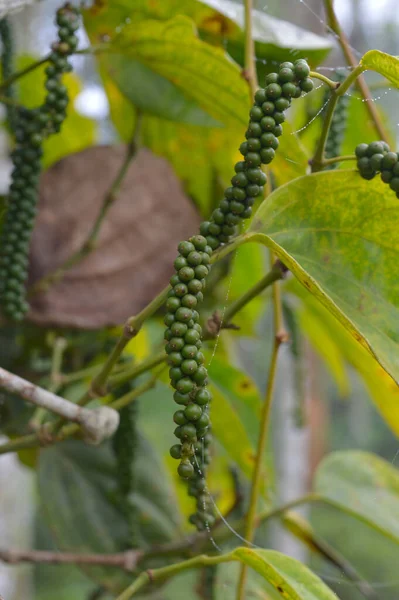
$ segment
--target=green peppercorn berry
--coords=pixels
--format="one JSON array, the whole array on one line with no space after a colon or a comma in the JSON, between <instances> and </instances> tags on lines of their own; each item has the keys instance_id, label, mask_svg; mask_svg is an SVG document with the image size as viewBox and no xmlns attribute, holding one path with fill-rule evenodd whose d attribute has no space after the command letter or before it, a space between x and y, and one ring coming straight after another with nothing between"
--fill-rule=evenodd
<instances>
[{"instance_id":1,"label":"green peppercorn berry","mask_svg":"<svg viewBox=\"0 0 399 600\"><path fill-rule=\"evenodd\" d=\"M262 118L261 122L261 126L264 131L273 131L273 130L276 125L274 118L270 116L267 116Z\"/></svg>"},{"instance_id":2,"label":"green peppercorn berry","mask_svg":"<svg viewBox=\"0 0 399 600\"><path fill-rule=\"evenodd\" d=\"M245 173L241 172L233 176L232 180L231 181L232 185L236 187L241 187L241 188L245 187L248 183ZM249 158L253 153L251 152L247 154L246 158L246 162L248 162Z\"/></svg>"},{"instance_id":3,"label":"green peppercorn berry","mask_svg":"<svg viewBox=\"0 0 399 600\"><path fill-rule=\"evenodd\" d=\"M292 68L285 67L281 67L279 71L278 76L279 83L285 83L293 81L294 77L294 74Z\"/></svg>"},{"instance_id":4,"label":"green peppercorn berry","mask_svg":"<svg viewBox=\"0 0 399 600\"><path fill-rule=\"evenodd\" d=\"M209 426L210 422L209 416L204 412L203 412L199 419L195 422L195 427L196 425L197 429L204 429L204 428Z\"/></svg>"},{"instance_id":5,"label":"green peppercorn berry","mask_svg":"<svg viewBox=\"0 0 399 600\"><path fill-rule=\"evenodd\" d=\"M274 159L275 155L275 151L271 148L263 148L260 153L261 160L263 164L269 164Z\"/></svg>"},{"instance_id":6,"label":"green peppercorn berry","mask_svg":"<svg viewBox=\"0 0 399 600\"><path fill-rule=\"evenodd\" d=\"M250 119L253 121L261 121L259 120L263 117L263 113L262 110L258 105L257 107L256 105L252 107L250 111Z\"/></svg>"},{"instance_id":7,"label":"green peppercorn berry","mask_svg":"<svg viewBox=\"0 0 399 600\"><path fill-rule=\"evenodd\" d=\"M181 303L179 299L175 297L169 297L166 302L166 307L169 313L170 312L176 312L176 310L180 307Z\"/></svg>"},{"instance_id":8,"label":"green peppercorn berry","mask_svg":"<svg viewBox=\"0 0 399 600\"><path fill-rule=\"evenodd\" d=\"M182 306L186 308L193 309L197 304L197 299L194 295L190 294L186 294L182 299Z\"/></svg>"},{"instance_id":9,"label":"green peppercorn berry","mask_svg":"<svg viewBox=\"0 0 399 600\"><path fill-rule=\"evenodd\" d=\"M260 142L263 148L272 148L275 150L277 149L279 145L279 141L272 133L268 132L267 133L263 133L260 139Z\"/></svg>"},{"instance_id":10,"label":"green peppercorn berry","mask_svg":"<svg viewBox=\"0 0 399 600\"><path fill-rule=\"evenodd\" d=\"M193 328L188 330L184 337L184 340L186 344L194 345L195 344L200 340L200 333L195 329Z\"/></svg>"},{"instance_id":11,"label":"green peppercorn berry","mask_svg":"<svg viewBox=\"0 0 399 600\"><path fill-rule=\"evenodd\" d=\"M214 237L218 237L221 231L221 226L216 224L217 223L211 223L210 227L209 228L209 232L207 236L206 236L208 240L209 235Z\"/></svg>"},{"instance_id":12,"label":"green peppercorn berry","mask_svg":"<svg viewBox=\"0 0 399 600\"><path fill-rule=\"evenodd\" d=\"M177 391L181 393L182 394L187 394L191 392L194 388L194 382L188 377L183 377L183 378L179 380L176 387Z\"/></svg>"},{"instance_id":13,"label":"green peppercorn berry","mask_svg":"<svg viewBox=\"0 0 399 600\"><path fill-rule=\"evenodd\" d=\"M170 454L172 458L176 459L180 459L181 457L181 452L182 446L179 444L174 444L170 449Z\"/></svg>"},{"instance_id":14,"label":"green peppercorn berry","mask_svg":"<svg viewBox=\"0 0 399 600\"><path fill-rule=\"evenodd\" d=\"M277 73L273 73L275 72L268 74L265 79L265 85L273 84L278 82L278 77Z\"/></svg>"},{"instance_id":15,"label":"green peppercorn berry","mask_svg":"<svg viewBox=\"0 0 399 600\"><path fill-rule=\"evenodd\" d=\"M190 242L188 241L184 241L179 243L178 247L178 251L181 255L185 257L189 255L192 251L196 250L195 249L194 245Z\"/></svg>"},{"instance_id":16,"label":"green peppercorn berry","mask_svg":"<svg viewBox=\"0 0 399 600\"><path fill-rule=\"evenodd\" d=\"M244 157L248 151L248 146L247 142L242 142L239 148L239 151Z\"/></svg>"},{"instance_id":17,"label":"green peppercorn berry","mask_svg":"<svg viewBox=\"0 0 399 600\"><path fill-rule=\"evenodd\" d=\"M200 280L204 279L208 274L209 270L205 265L199 265L194 269L195 273L195 277Z\"/></svg>"},{"instance_id":18,"label":"green peppercorn berry","mask_svg":"<svg viewBox=\"0 0 399 600\"><path fill-rule=\"evenodd\" d=\"M384 154L384 147L382 143L377 141L369 144L367 149L366 154L369 158L375 154Z\"/></svg>"},{"instance_id":19,"label":"green peppercorn berry","mask_svg":"<svg viewBox=\"0 0 399 600\"><path fill-rule=\"evenodd\" d=\"M204 364L205 360L205 358L202 352L197 352L196 356L195 354L195 359L198 364L199 365L200 365Z\"/></svg>"},{"instance_id":20,"label":"green peppercorn berry","mask_svg":"<svg viewBox=\"0 0 399 600\"><path fill-rule=\"evenodd\" d=\"M398 161L398 157L396 153L392 152L387 152L384 157L381 164L381 169L386 170L391 170L395 165Z\"/></svg>"},{"instance_id":21,"label":"green peppercorn berry","mask_svg":"<svg viewBox=\"0 0 399 600\"><path fill-rule=\"evenodd\" d=\"M171 332L173 338L180 338L184 337L187 332L188 327L186 323L176 320L170 327Z\"/></svg>"},{"instance_id":22,"label":"green peppercorn berry","mask_svg":"<svg viewBox=\"0 0 399 600\"><path fill-rule=\"evenodd\" d=\"M273 115L274 121L275 119L276 124L282 124L285 120L285 114L282 112L280 112L276 111Z\"/></svg>"},{"instance_id":23,"label":"green peppercorn berry","mask_svg":"<svg viewBox=\"0 0 399 600\"><path fill-rule=\"evenodd\" d=\"M262 110L265 116L272 116L275 111L275 105L273 102L269 101L268 101L262 104Z\"/></svg>"},{"instance_id":24,"label":"green peppercorn berry","mask_svg":"<svg viewBox=\"0 0 399 600\"><path fill-rule=\"evenodd\" d=\"M247 196L255 198L256 197L260 194L261 190L261 187L256 184L251 184L247 186L246 191ZM249 199L250 198L247 198L247 203Z\"/></svg>"},{"instance_id":25,"label":"green peppercorn berry","mask_svg":"<svg viewBox=\"0 0 399 600\"><path fill-rule=\"evenodd\" d=\"M179 410L175 412L173 418L174 422L178 425L182 425L186 424L188 420L185 416L185 414L183 410Z\"/></svg>"},{"instance_id":26,"label":"green peppercorn berry","mask_svg":"<svg viewBox=\"0 0 399 600\"><path fill-rule=\"evenodd\" d=\"M187 294L188 290L187 286L183 283L179 283L173 287L173 290L176 297L181 298L182 298Z\"/></svg>"},{"instance_id":27,"label":"green peppercorn berry","mask_svg":"<svg viewBox=\"0 0 399 600\"><path fill-rule=\"evenodd\" d=\"M245 171L246 165L245 166L245 161L239 161L235 164L234 168L236 173L243 172ZM256 139L255 137L254 139Z\"/></svg>"},{"instance_id":28,"label":"green peppercorn berry","mask_svg":"<svg viewBox=\"0 0 399 600\"><path fill-rule=\"evenodd\" d=\"M181 426L181 439L186 439L189 441L196 441L196 427L191 423L185 423L187 424Z\"/></svg>"},{"instance_id":29,"label":"green peppercorn berry","mask_svg":"<svg viewBox=\"0 0 399 600\"><path fill-rule=\"evenodd\" d=\"M357 158L362 158L367 156L368 146L368 144L362 143L357 146L355 150L355 155L356 153Z\"/></svg>"},{"instance_id":30,"label":"green peppercorn berry","mask_svg":"<svg viewBox=\"0 0 399 600\"><path fill-rule=\"evenodd\" d=\"M381 171L381 178L384 183L389 183L393 177L393 172L389 170L385 170Z\"/></svg>"},{"instance_id":31,"label":"green peppercorn berry","mask_svg":"<svg viewBox=\"0 0 399 600\"><path fill-rule=\"evenodd\" d=\"M207 378L207 371L205 367L201 366L196 370L196 372L193 377L194 381L199 385L203 385Z\"/></svg>"},{"instance_id":32,"label":"green peppercorn berry","mask_svg":"<svg viewBox=\"0 0 399 600\"><path fill-rule=\"evenodd\" d=\"M179 280L186 283L193 279L195 275L195 272L193 268L186 266L188 267L184 267L178 271Z\"/></svg>"},{"instance_id":33,"label":"green peppercorn berry","mask_svg":"<svg viewBox=\"0 0 399 600\"><path fill-rule=\"evenodd\" d=\"M306 79L310 73L310 69L308 65L305 60L299 59L301 60L296 61L294 67L294 71L295 75L299 80Z\"/></svg>"},{"instance_id":34,"label":"green peppercorn berry","mask_svg":"<svg viewBox=\"0 0 399 600\"><path fill-rule=\"evenodd\" d=\"M256 103L261 106L266 100L266 94L265 89L261 88L256 91L255 94L254 98Z\"/></svg>"},{"instance_id":35,"label":"green peppercorn berry","mask_svg":"<svg viewBox=\"0 0 399 600\"><path fill-rule=\"evenodd\" d=\"M191 266L196 266L202 263L202 258L201 254L197 251L192 251L187 257L187 263Z\"/></svg>"},{"instance_id":36,"label":"green peppercorn berry","mask_svg":"<svg viewBox=\"0 0 399 600\"><path fill-rule=\"evenodd\" d=\"M191 359L195 358L198 352L197 346L188 344L183 348L182 352L182 356L186 359Z\"/></svg>"},{"instance_id":37,"label":"green peppercorn berry","mask_svg":"<svg viewBox=\"0 0 399 600\"><path fill-rule=\"evenodd\" d=\"M240 218L232 213L228 213L226 216L226 223L229 225L236 225L240 222Z\"/></svg>"},{"instance_id":38,"label":"green peppercorn berry","mask_svg":"<svg viewBox=\"0 0 399 600\"><path fill-rule=\"evenodd\" d=\"M180 368L178 367L171 367L169 370L169 376L172 381L172 382L176 382L183 379L183 374Z\"/></svg>"},{"instance_id":39,"label":"green peppercorn berry","mask_svg":"<svg viewBox=\"0 0 399 600\"><path fill-rule=\"evenodd\" d=\"M241 203L234 201L231 204L231 210L233 214L238 214L242 213L245 209L245 206Z\"/></svg>"},{"instance_id":40,"label":"green peppercorn berry","mask_svg":"<svg viewBox=\"0 0 399 600\"><path fill-rule=\"evenodd\" d=\"M249 168L258 167L261 163L261 161L259 153L255 152L249 152L246 157L246 164L247 164ZM271 117L264 117L262 120L263 123L264 119L268 119ZM244 187L248 184L248 180L246 177L246 183ZM235 196L236 201L237 200L241 200L241 199ZM245 197L245 195L242 199L243 201Z\"/></svg>"},{"instance_id":41,"label":"green peppercorn berry","mask_svg":"<svg viewBox=\"0 0 399 600\"><path fill-rule=\"evenodd\" d=\"M181 307L176 310L175 315L175 319L180 322L184 323L188 323L192 317L192 310L186 307Z\"/></svg>"},{"instance_id":42,"label":"green peppercorn berry","mask_svg":"<svg viewBox=\"0 0 399 600\"><path fill-rule=\"evenodd\" d=\"M192 375L197 372L198 368L198 365L196 361L192 359L187 359L182 362L182 363L180 368L185 375Z\"/></svg>"},{"instance_id":43,"label":"green peppercorn berry","mask_svg":"<svg viewBox=\"0 0 399 600\"><path fill-rule=\"evenodd\" d=\"M194 468L189 461L185 462L182 461L179 466L178 468L178 472L179 476L185 479L187 479L191 478L194 474Z\"/></svg>"},{"instance_id":44,"label":"green peppercorn berry","mask_svg":"<svg viewBox=\"0 0 399 600\"><path fill-rule=\"evenodd\" d=\"M259 185L263 185L266 181L266 177L264 173L259 169L249 169L247 172L247 177L250 182L255 183Z\"/></svg>"},{"instance_id":45,"label":"green peppercorn berry","mask_svg":"<svg viewBox=\"0 0 399 600\"><path fill-rule=\"evenodd\" d=\"M201 223L200 228L200 233L205 236L207 235L209 230L209 225L210 227L211 223L210 221L205 221Z\"/></svg>"},{"instance_id":46,"label":"green peppercorn berry","mask_svg":"<svg viewBox=\"0 0 399 600\"><path fill-rule=\"evenodd\" d=\"M246 134L247 138L260 137L261 133L262 135L262 130L261 125L257 122L250 121Z\"/></svg>"},{"instance_id":47,"label":"green peppercorn berry","mask_svg":"<svg viewBox=\"0 0 399 600\"><path fill-rule=\"evenodd\" d=\"M180 283L179 275L175 274L170 278L169 282L172 288L176 286L176 285Z\"/></svg>"},{"instance_id":48,"label":"green peppercorn berry","mask_svg":"<svg viewBox=\"0 0 399 600\"><path fill-rule=\"evenodd\" d=\"M297 87L294 83L290 82L289 82L282 84L282 95L287 98L294 97L297 92Z\"/></svg>"},{"instance_id":49,"label":"green peppercorn berry","mask_svg":"<svg viewBox=\"0 0 399 600\"><path fill-rule=\"evenodd\" d=\"M380 171L381 169L382 159L383 161L384 156L381 152L381 154L375 153L377 154L373 154L370 158L370 166L376 171Z\"/></svg>"},{"instance_id":50,"label":"green peppercorn berry","mask_svg":"<svg viewBox=\"0 0 399 600\"><path fill-rule=\"evenodd\" d=\"M277 99L275 103L275 110L281 112L285 111L286 110L290 107L291 102L290 99L282 97L278 99Z\"/></svg>"},{"instance_id":51,"label":"green peppercorn berry","mask_svg":"<svg viewBox=\"0 0 399 600\"><path fill-rule=\"evenodd\" d=\"M200 280L196 279L192 279L188 284L187 286L188 288L188 292L192 293L190 294L195 294L201 291L202 291L203 285Z\"/></svg>"},{"instance_id":52,"label":"green peppercorn berry","mask_svg":"<svg viewBox=\"0 0 399 600\"><path fill-rule=\"evenodd\" d=\"M282 94L282 90L281 86L277 83L271 83L273 84L269 84L266 88L266 95L268 99L274 99L272 100L279 98Z\"/></svg>"},{"instance_id":53,"label":"green peppercorn berry","mask_svg":"<svg viewBox=\"0 0 399 600\"><path fill-rule=\"evenodd\" d=\"M205 388L200 388L196 391L195 398L195 403L201 406L204 406L208 404L211 400L211 395L209 391Z\"/></svg>"},{"instance_id":54,"label":"green peppercorn berry","mask_svg":"<svg viewBox=\"0 0 399 600\"><path fill-rule=\"evenodd\" d=\"M188 394L183 394L179 392L175 391L173 397L175 402L180 405L185 405L186 407L190 401L190 395Z\"/></svg>"},{"instance_id":55,"label":"green peppercorn berry","mask_svg":"<svg viewBox=\"0 0 399 600\"><path fill-rule=\"evenodd\" d=\"M394 176L398 176L399 178L399 162L397 163L396 163L392 170L392 172Z\"/></svg>"},{"instance_id":56,"label":"green peppercorn berry","mask_svg":"<svg viewBox=\"0 0 399 600\"><path fill-rule=\"evenodd\" d=\"M238 187L234 187L233 190L233 198L238 201L244 201L245 199L245 190L242 190L244 189ZM254 153L249 153L247 156L247 157L253 154ZM246 181L248 181L246 177L245 176Z\"/></svg>"},{"instance_id":57,"label":"green peppercorn berry","mask_svg":"<svg viewBox=\"0 0 399 600\"><path fill-rule=\"evenodd\" d=\"M217 249L219 247L220 243L220 241L215 237L211 236L207 236L207 242L213 250Z\"/></svg>"},{"instance_id":58,"label":"green peppercorn berry","mask_svg":"<svg viewBox=\"0 0 399 600\"><path fill-rule=\"evenodd\" d=\"M399 177L393 177L390 182L389 185L392 190L396 192L399 192Z\"/></svg>"},{"instance_id":59,"label":"green peppercorn berry","mask_svg":"<svg viewBox=\"0 0 399 600\"><path fill-rule=\"evenodd\" d=\"M179 256L175 259L174 264L174 268L178 271L182 268L186 266L187 266L187 262L186 258L182 256Z\"/></svg>"},{"instance_id":60,"label":"green peppercorn berry","mask_svg":"<svg viewBox=\"0 0 399 600\"><path fill-rule=\"evenodd\" d=\"M186 419L190 421L194 421L198 420L201 416L202 414L202 410L200 406L196 404L189 404L185 409L184 411L184 415Z\"/></svg>"},{"instance_id":61,"label":"green peppercorn berry","mask_svg":"<svg viewBox=\"0 0 399 600\"><path fill-rule=\"evenodd\" d=\"M216 224L221 225L224 223L224 213L219 209L215 209L212 214L212 218L213 220Z\"/></svg>"},{"instance_id":62,"label":"green peppercorn berry","mask_svg":"<svg viewBox=\"0 0 399 600\"><path fill-rule=\"evenodd\" d=\"M179 367L182 363L183 361L183 357L181 353L173 351L169 353L168 358L168 362L171 366L175 367Z\"/></svg>"}]
</instances>

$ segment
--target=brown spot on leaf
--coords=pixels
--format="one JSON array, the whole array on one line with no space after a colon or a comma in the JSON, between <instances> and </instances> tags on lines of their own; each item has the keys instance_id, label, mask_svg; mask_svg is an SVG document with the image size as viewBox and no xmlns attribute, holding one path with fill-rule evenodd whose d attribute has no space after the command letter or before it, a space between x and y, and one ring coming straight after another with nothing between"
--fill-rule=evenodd
<instances>
[{"instance_id":1,"label":"brown spot on leaf","mask_svg":"<svg viewBox=\"0 0 399 600\"><path fill-rule=\"evenodd\" d=\"M185 196L180 183L167 161L152 154L149 150L141 149L132 162L115 202L111 207L101 228L96 248L78 264L67 271L61 281L55 284L47 291L32 297L29 319L42 325L72 326L87 329L123 323L127 317L138 312L166 285L173 271L173 262L177 254L177 243L197 231L200 219L190 200ZM30 285L60 266L83 245L100 210L104 198L124 161L126 149L123 145L112 147L103 146L89 149L61 160L41 177L39 212L32 239L30 269Z\"/></svg>"},{"instance_id":2,"label":"brown spot on leaf","mask_svg":"<svg viewBox=\"0 0 399 600\"><path fill-rule=\"evenodd\" d=\"M207 32L219 35L222 37L226 37L234 30L234 26L232 22L221 14L217 13L204 19L200 24L199 29L207 31Z\"/></svg>"}]
</instances>

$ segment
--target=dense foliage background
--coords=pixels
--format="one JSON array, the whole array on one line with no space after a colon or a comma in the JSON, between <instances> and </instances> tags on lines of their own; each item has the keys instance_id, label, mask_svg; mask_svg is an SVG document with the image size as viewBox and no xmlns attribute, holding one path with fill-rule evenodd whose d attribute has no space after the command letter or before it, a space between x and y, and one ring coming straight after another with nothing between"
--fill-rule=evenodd
<instances>
[{"instance_id":1,"label":"dense foliage background","mask_svg":"<svg viewBox=\"0 0 399 600\"><path fill-rule=\"evenodd\" d=\"M21 325L0 323L0 365L74 402L84 395L121 333L124 320L137 313L168 284L178 241L191 235L218 204L231 177L248 120L250 94L243 72L245 48L244 18L240 3L227 0L121 0L87 3L79 36L81 49L96 49L73 56L74 72L64 77L72 101L63 130L44 143L44 171L40 185L40 207L30 254L31 311ZM261 510L266 511L312 493L312 500L281 518L268 518L257 530L256 545L281 551L309 565L343 600L366 598L394 600L398 594L397 568L399 500L398 457L399 395L397 384L397 266L392 267L398 242L385 210L395 197L386 185L361 179L343 163L318 185L310 180L292 181L306 174L323 125L326 87L317 81L316 89L291 108L272 170L273 199L255 217L271 240L276 232L287 229L286 249L292 258L311 257L281 283L284 323L290 338L280 352L270 438L265 462ZM138 439L132 464L135 486L129 497L135 520L121 508L113 441L94 448L77 439L40 449L36 447L0 457L0 549L56 549L73 552L114 553L133 547L143 550L183 539L194 532L186 520L193 506L168 451L173 439L173 402L167 374L150 361L163 353L163 310L145 322L140 333L128 345L112 376L109 394L92 403L109 402L157 377L156 384L135 400ZM224 329L204 350L214 397L212 418L215 441L208 485L220 513L235 527L246 511L273 339L272 293L265 291L234 316L235 329ZM313 69L334 78L338 73L349 74L335 36L328 34L322 2L258 3L253 22L259 82L282 61L306 56ZM118 568L40 565L0 566L0 593L5 600L28 599L91 600L112 598L131 582L133 576ZM213 267L201 315L204 323L216 313L220 315L270 268L269 250L259 244L245 244ZM396 55L398 44L397 23L380 15L395 14L372 1L335 4L359 57L373 47ZM22 69L47 53L54 36L53 16L60 3L46 0L13 15L17 69ZM204 568L183 573L146 597L164 599L233 598L239 564L227 562L214 571ZM295 227L307 213L333 225L342 205L349 214L359 211L359 232L374 236L371 248L363 241L344 242L318 234L297 245ZM21 436L48 417L15 396L0 391L0 430L5 442ZM356 144L379 139L365 102L351 87L341 155L353 154ZM104 219L94 249L87 247L60 280L41 287L37 284L81 249L126 157L126 144L132 152L114 203ZM374 73L366 76L393 149L397 138L396 75L389 81ZM17 99L31 108L44 98L44 65L16 82ZM344 304L353 327L346 327L304 286L302 267L326 290L342 312ZM12 143L4 112L1 134L0 191L6 195L10 171L9 150ZM248 598L281 598L275 589L251 571ZM374 312L384 325L373 346L378 361L350 334L372 335ZM215 543L225 552L245 544L223 524ZM185 557L184 552L153 558L139 568L169 564ZM278 221L277 209L304 198L301 208ZM344 269L332 276L327 267L331 254ZM143 362L155 368L140 374L135 367ZM359 294L350 287L354 278L364 286ZM215 552L214 543L206 537L205 552ZM119 51L103 51L112 43Z\"/></svg>"}]
</instances>

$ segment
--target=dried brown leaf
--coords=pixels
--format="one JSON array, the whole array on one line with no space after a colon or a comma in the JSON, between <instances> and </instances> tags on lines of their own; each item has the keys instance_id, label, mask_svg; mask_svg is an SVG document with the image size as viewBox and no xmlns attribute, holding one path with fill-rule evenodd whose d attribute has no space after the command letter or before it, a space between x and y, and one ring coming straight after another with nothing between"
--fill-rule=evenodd
<instances>
[{"instance_id":1,"label":"dried brown leaf","mask_svg":"<svg viewBox=\"0 0 399 600\"><path fill-rule=\"evenodd\" d=\"M47 290L32 297L29 319L40 325L72 326L87 329L123 323L127 317L138 312L167 284L172 272L178 242L197 231L200 218L167 161L142 148L133 160L125 177L116 201L111 207L101 228L96 248L78 264L68 270L61 280ZM32 239L30 269L30 285L59 267L84 244L106 195L124 160L126 149L123 145L90 148L61 160L43 175L40 186L39 212Z\"/></svg>"}]
</instances>

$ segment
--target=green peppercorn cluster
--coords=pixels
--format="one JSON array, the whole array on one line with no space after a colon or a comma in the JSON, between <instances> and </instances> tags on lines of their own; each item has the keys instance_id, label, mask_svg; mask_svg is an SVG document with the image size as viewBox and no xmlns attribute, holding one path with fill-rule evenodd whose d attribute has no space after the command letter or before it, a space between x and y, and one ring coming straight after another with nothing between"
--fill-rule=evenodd
<instances>
[{"instance_id":1,"label":"green peppercorn cluster","mask_svg":"<svg viewBox=\"0 0 399 600\"><path fill-rule=\"evenodd\" d=\"M350 97L347 95L343 95L338 100L332 119L330 126L325 148L325 158L333 158L339 156L341 153L341 148L346 129L348 116L348 109ZM345 75L341 73L337 73L335 78L337 82L342 83L345 79ZM326 166L329 171L337 168L337 163ZM330 94L330 90L327 90L325 100L324 102L328 101Z\"/></svg>"},{"instance_id":2,"label":"green peppercorn cluster","mask_svg":"<svg viewBox=\"0 0 399 600\"><path fill-rule=\"evenodd\" d=\"M210 255L222 244L228 242L235 233L237 225L244 219L250 217L255 199L261 192L266 181L266 176L261 169L262 164L269 164L274 158L285 117L283 112L289 108L292 99L313 89L313 82L309 77L310 69L305 60L299 60L294 64L288 62L282 63L278 72L267 75L265 87L256 91L254 104L250 111L250 119L245 142L239 147L244 159L235 165L235 174L218 208L214 210L209 221L202 223L199 234L179 244L178 249L179 254L174 263L176 272L170 280L171 288L166 304L167 313L164 321L167 328L165 332L166 346L170 368L171 385L175 388L174 399L181 408L174 413L174 420L176 425L175 434L180 442L170 449L171 457L180 460L178 472L181 477L188 480L189 494L196 498L197 508L190 520L199 530L212 526L215 520L212 502L206 488L206 469L210 461L210 446L212 438L210 431L209 406L211 395L207 387L207 373L202 352L202 331L199 321L198 305L202 302L206 278L210 269Z\"/></svg>"},{"instance_id":3,"label":"green peppercorn cluster","mask_svg":"<svg viewBox=\"0 0 399 600\"><path fill-rule=\"evenodd\" d=\"M13 71L14 48L12 31L10 23L7 18L0 19L0 37L2 45L1 61L2 73L2 78L4 82L12 75ZM13 131L15 126L15 107L10 104L6 104L7 122L11 131ZM15 99L15 91L14 87L10 85L4 91L4 96L11 101Z\"/></svg>"},{"instance_id":4,"label":"green peppercorn cluster","mask_svg":"<svg viewBox=\"0 0 399 600\"><path fill-rule=\"evenodd\" d=\"M381 173L381 178L383 182L389 184L390 188L395 192L399 199L399 154L391 151L388 144L382 141L377 141L369 144L363 143L357 146L355 152L357 159L357 166L362 177L367 180L373 179L379 173Z\"/></svg>"},{"instance_id":5,"label":"green peppercorn cluster","mask_svg":"<svg viewBox=\"0 0 399 600\"><path fill-rule=\"evenodd\" d=\"M137 543L137 537L138 519L135 508L132 504L129 497L136 487L135 476L135 462L138 442L137 435L137 402L132 402L120 411L120 420L118 428L112 440L112 444L116 462L116 475L118 486L118 504L122 512L125 516L129 525L129 547L136 547ZM121 391L121 395L128 393L132 386L128 385Z\"/></svg>"},{"instance_id":6,"label":"green peppercorn cluster","mask_svg":"<svg viewBox=\"0 0 399 600\"><path fill-rule=\"evenodd\" d=\"M8 198L8 205L0 240L0 301L2 310L6 317L18 321L22 320L29 307L25 297L25 283L27 275L29 244L35 218L38 195L38 187L41 168L42 146L43 140L49 135L60 131L61 125L65 118L68 101L67 89L61 82L62 74L72 70L67 58L76 48L78 41L74 33L79 25L78 10L67 4L56 12L59 40L53 44L46 72L46 86L47 94L43 105L34 109L19 108L15 116L15 135L16 145L12 154L13 168Z\"/></svg>"}]
</instances>

